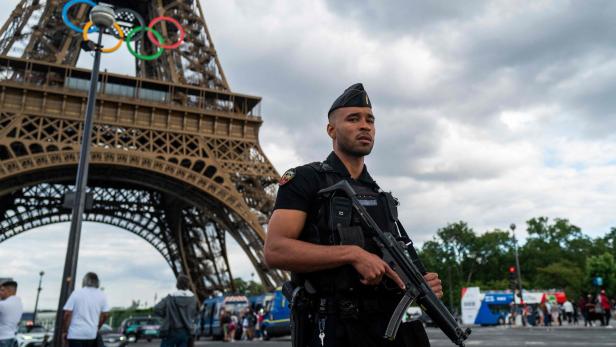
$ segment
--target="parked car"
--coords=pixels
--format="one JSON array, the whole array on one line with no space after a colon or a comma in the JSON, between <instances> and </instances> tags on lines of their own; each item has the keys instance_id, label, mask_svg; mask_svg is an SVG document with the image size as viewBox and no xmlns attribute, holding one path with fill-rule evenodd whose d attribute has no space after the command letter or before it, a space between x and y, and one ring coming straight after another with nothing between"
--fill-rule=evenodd
<instances>
[{"instance_id":1,"label":"parked car","mask_svg":"<svg viewBox=\"0 0 616 347\"><path fill-rule=\"evenodd\" d=\"M47 340L51 339L51 334L45 330L42 326L38 325L28 326L24 325L20 325L17 332L16 337L17 347L42 347Z\"/></svg>"},{"instance_id":2,"label":"parked car","mask_svg":"<svg viewBox=\"0 0 616 347\"><path fill-rule=\"evenodd\" d=\"M121 324L120 329L120 333L126 337L127 342L136 342L140 339L146 339L149 343L152 339L160 337L160 330L161 322L160 318L154 317L132 317L124 320Z\"/></svg>"},{"instance_id":3,"label":"parked car","mask_svg":"<svg viewBox=\"0 0 616 347\"><path fill-rule=\"evenodd\" d=\"M127 342L126 337L118 332L114 332L112 328L109 325L105 324L99 329L99 333L103 341L104 347L122 347L126 346Z\"/></svg>"}]
</instances>

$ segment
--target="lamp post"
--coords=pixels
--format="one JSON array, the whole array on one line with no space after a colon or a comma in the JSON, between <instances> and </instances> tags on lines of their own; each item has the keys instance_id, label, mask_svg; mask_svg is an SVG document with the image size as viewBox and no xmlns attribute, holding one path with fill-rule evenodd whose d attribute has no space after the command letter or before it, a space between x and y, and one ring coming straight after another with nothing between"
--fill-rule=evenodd
<instances>
[{"instance_id":1,"label":"lamp post","mask_svg":"<svg viewBox=\"0 0 616 347\"><path fill-rule=\"evenodd\" d=\"M91 22L98 28L99 35L96 45L90 41L84 42L83 48L87 50L95 50L95 56L91 76L84 122L84 127L81 144L77 173L68 244L62 280L61 289L56 318L53 343L55 347L61 347L63 343L63 307L70 294L74 290L83 213L85 208L87 179L89 166L89 156L91 144L91 136L93 124L93 113L95 105L102 48L102 38L104 29L112 26L115 22L115 14L112 8L105 6L97 5L90 12L89 17Z\"/></svg>"},{"instance_id":2,"label":"lamp post","mask_svg":"<svg viewBox=\"0 0 616 347\"><path fill-rule=\"evenodd\" d=\"M34 310L33 317L32 322L33 320L33 325L36 325L36 318L38 307L40 293L42 289L41 284L42 286L42 278L45 273L43 272L45 271L40 271L39 276L39 283L37 291L37 295L36 297Z\"/></svg>"},{"instance_id":3,"label":"lamp post","mask_svg":"<svg viewBox=\"0 0 616 347\"><path fill-rule=\"evenodd\" d=\"M516 225L513 222L510 226L511 231L512 229L512 234L514 246L515 256L516 267L518 287L520 302L522 305L523 309L522 313L525 309L526 305L523 298L522 287L521 272L518 254L517 241L515 234ZM523 313L522 314L522 323L525 327L526 324ZM514 295L514 304L515 302L515 293Z\"/></svg>"}]
</instances>

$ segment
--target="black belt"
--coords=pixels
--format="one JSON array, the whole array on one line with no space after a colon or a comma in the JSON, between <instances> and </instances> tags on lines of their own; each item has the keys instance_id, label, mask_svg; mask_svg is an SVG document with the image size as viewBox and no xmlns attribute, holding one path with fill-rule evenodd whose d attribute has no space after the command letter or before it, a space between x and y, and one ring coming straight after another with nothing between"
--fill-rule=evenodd
<instances>
[{"instance_id":1,"label":"black belt","mask_svg":"<svg viewBox=\"0 0 616 347\"><path fill-rule=\"evenodd\" d=\"M384 312L384 300L378 296L355 296L357 295L347 296L340 295L334 296L321 296L315 295L311 301L312 312L331 315L334 314L344 316L355 316L361 314L367 313Z\"/></svg>"}]
</instances>

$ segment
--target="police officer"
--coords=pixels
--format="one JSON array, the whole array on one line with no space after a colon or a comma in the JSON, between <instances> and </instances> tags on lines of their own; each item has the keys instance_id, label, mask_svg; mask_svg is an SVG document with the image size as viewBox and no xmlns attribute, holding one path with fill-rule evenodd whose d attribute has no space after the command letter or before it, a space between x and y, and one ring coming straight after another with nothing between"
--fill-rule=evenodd
<instances>
[{"instance_id":1,"label":"police officer","mask_svg":"<svg viewBox=\"0 0 616 347\"><path fill-rule=\"evenodd\" d=\"M351 207L345 205L345 201L319 195L318 191L346 179L358 194L358 198L384 232L395 232L392 198L388 200L366 169L363 158L372 151L375 137L375 118L370 100L362 84L358 83L349 87L335 100L328 113L327 133L333 142L333 151L324 162L312 163L288 170L281 178L273 214L269 222L267 238L265 244L265 260L270 267L292 271L293 284L306 293L307 301L301 308L293 306L293 347L388 346L430 346L422 324L417 321L402 324L393 343L383 339L386 326L404 287L403 281L381 257L377 246L358 226L357 218L346 218ZM436 273L426 273L424 277L437 297L443 296L441 282Z\"/></svg>"}]
</instances>

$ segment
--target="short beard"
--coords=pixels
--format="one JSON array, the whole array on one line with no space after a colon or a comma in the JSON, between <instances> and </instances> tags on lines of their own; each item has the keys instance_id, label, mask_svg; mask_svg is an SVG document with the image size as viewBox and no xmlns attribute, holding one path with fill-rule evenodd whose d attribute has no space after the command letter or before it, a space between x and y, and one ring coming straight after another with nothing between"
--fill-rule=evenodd
<instances>
[{"instance_id":1,"label":"short beard","mask_svg":"<svg viewBox=\"0 0 616 347\"><path fill-rule=\"evenodd\" d=\"M373 146L363 149L358 149L354 148L351 146L347 146L347 144L343 142L338 142L338 146L341 151L347 155L358 158L366 156L370 154L372 150Z\"/></svg>"}]
</instances>

